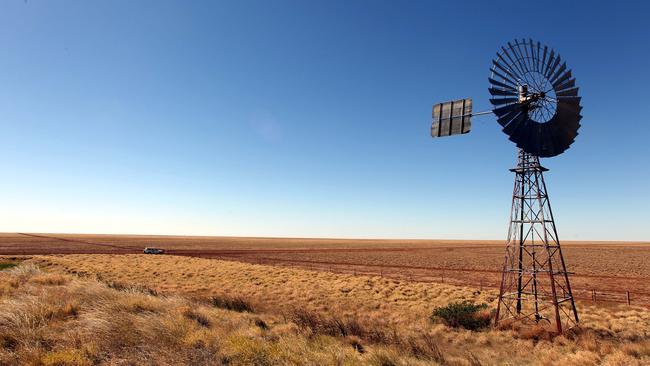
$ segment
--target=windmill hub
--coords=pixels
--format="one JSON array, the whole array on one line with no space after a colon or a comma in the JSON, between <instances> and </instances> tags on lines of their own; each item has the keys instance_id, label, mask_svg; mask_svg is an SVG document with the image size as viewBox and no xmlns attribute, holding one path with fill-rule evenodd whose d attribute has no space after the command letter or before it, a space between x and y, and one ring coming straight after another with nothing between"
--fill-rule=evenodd
<instances>
[{"instance_id":1,"label":"windmill hub","mask_svg":"<svg viewBox=\"0 0 650 366\"><path fill-rule=\"evenodd\" d=\"M552 98L547 99L547 95L545 91L530 91L528 84L521 84L519 87L519 103L523 111L525 111L533 121L540 123L548 122L555 113L555 107Z\"/></svg>"}]
</instances>

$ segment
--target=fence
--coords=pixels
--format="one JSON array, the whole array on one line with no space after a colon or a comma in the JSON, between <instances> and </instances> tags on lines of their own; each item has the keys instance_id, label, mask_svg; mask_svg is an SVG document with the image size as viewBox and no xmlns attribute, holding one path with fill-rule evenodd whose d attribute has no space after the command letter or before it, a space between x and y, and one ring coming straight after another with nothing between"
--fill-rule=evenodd
<instances>
[{"instance_id":1,"label":"fence","mask_svg":"<svg viewBox=\"0 0 650 366\"><path fill-rule=\"evenodd\" d=\"M461 270L451 268L361 264L286 259L263 257L249 257L238 255L217 255L218 259L269 265L280 266L344 274L376 276L393 279L422 282L444 283L477 288L481 291L488 289L498 289L500 285L499 280L489 279L486 275L500 275L499 271L467 269ZM636 290L618 290L597 288L575 287L572 290L575 299L595 303L614 303L650 307L650 293ZM600 278L599 276L587 276L573 275L573 277ZM458 276L459 272L466 275ZM484 274L477 277L477 273ZM606 276L602 278L612 278Z\"/></svg>"}]
</instances>

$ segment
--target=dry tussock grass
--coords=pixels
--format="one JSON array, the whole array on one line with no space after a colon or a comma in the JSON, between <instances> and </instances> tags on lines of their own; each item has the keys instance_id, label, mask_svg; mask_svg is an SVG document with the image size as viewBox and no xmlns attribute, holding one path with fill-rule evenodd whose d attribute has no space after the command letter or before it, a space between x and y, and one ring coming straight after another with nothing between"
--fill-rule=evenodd
<instances>
[{"instance_id":1,"label":"dry tussock grass","mask_svg":"<svg viewBox=\"0 0 650 366\"><path fill-rule=\"evenodd\" d=\"M543 329L494 329L478 332L451 329L441 324L432 324L428 319L432 309L454 301L470 300L494 305L495 293L441 284L403 282L376 277L345 275L185 257L133 255L68 255L64 256L36 256L28 262L48 269L48 275L26 265L2 275L0 282L17 283L1 298L0 333L3 344L2 355L16 355L45 364L47 357L103 363L121 360L143 364L220 364L309 364L340 365L344 364L397 365L437 364L452 365L517 365L650 364L650 313L644 308L621 306L602 308L579 303L583 328L554 338ZM211 304L211 296L226 304L237 299L249 305L254 313L219 309ZM34 314L26 317L42 320L20 323L6 323L7 314ZM64 281L48 281L41 276L62 276ZM85 279L73 279L65 273L83 273ZM68 323L67 332L51 333ZM57 334L58 338L48 339L48 334ZM58 292L46 291L55 286Z\"/></svg>"},{"instance_id":2,"label":"dry tussock grass","mask_svg":"<svg viewBox=\"0 0 650 366\"><path fill-rule=\"evenodd\" d=\"M0 297L0 365L178 365L234 365L371 364L374 353L367 355L359 353L344 340L322 335L305 338L295 327L291 328L280 317L266 316L264 321L258 315L228 311L200 304L179 296L157 296L130 290L118 291L96 280L75 278L58 274L40 273L33 268L0 273L0 281L14 281L19 284L11 295ZM409 361L409 356L397 355L394 362L419 363L416 359ZM49 286L57 286L55 291Z\"/></svg>"}]
</instances>

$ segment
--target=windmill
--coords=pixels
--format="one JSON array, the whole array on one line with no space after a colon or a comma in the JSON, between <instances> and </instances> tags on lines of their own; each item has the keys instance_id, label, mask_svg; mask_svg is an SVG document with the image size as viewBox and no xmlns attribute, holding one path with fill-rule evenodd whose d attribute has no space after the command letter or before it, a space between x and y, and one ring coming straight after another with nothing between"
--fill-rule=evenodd
<instances>
[{"instance_id":1,"label":"windmill","mask_svg":"<svg viewBox=\"0 0 650 366\"><path fill-rule=\"evenodd\" d=\"M572 73L558 53L539 42L523 39L509 42L499 50L492 61L489 92L491 96L490 103L495 107L490 111L472 113L472 99L462 99L433 105L431 134L433 138L468 133L471 129L471 117L493 113L504 132L518 148L518 161L516 167L509 170L515 173L515 178L505 255L494 325L518 321L526 323L542 323L555 327L558 333L577 324L579 320L559 239L543 174L547 169L540 164L540 159L559 155L568 149L577 136L581 118L580 98Z\"/></svg>"}]
</instances>

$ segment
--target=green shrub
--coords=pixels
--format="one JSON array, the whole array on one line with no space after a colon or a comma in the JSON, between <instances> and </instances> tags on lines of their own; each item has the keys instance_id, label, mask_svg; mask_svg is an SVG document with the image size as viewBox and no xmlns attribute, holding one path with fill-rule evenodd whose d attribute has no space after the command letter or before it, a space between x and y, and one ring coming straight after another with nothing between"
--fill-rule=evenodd
<instances>
[{"instance_id":1,"label":"green shrub","mask_svg":"<svg viewBox=\"0 0 650 366\"><path fill-rule=\"evenodd\" d=\"M487 308L487 304L475 304L470 301L464 301L460 302L455 302L451 303L446 306L434 309L431 318L433 320L438 319L442 319L443 323L454 328L464 328L470 330L477 330L489 326L491 319L491 315L485 311Z\"/></svg>"},{"instance_id":2,"label":"green shrub","mask_svg":"<svg viewBox=\"0 0 650 366\"><path fill-rule=\"evenodd\" d=\"M17 263L7 262L0 262L0 271L7 269L12 268L18 265Z\"/></svg>"}]
</instances>

